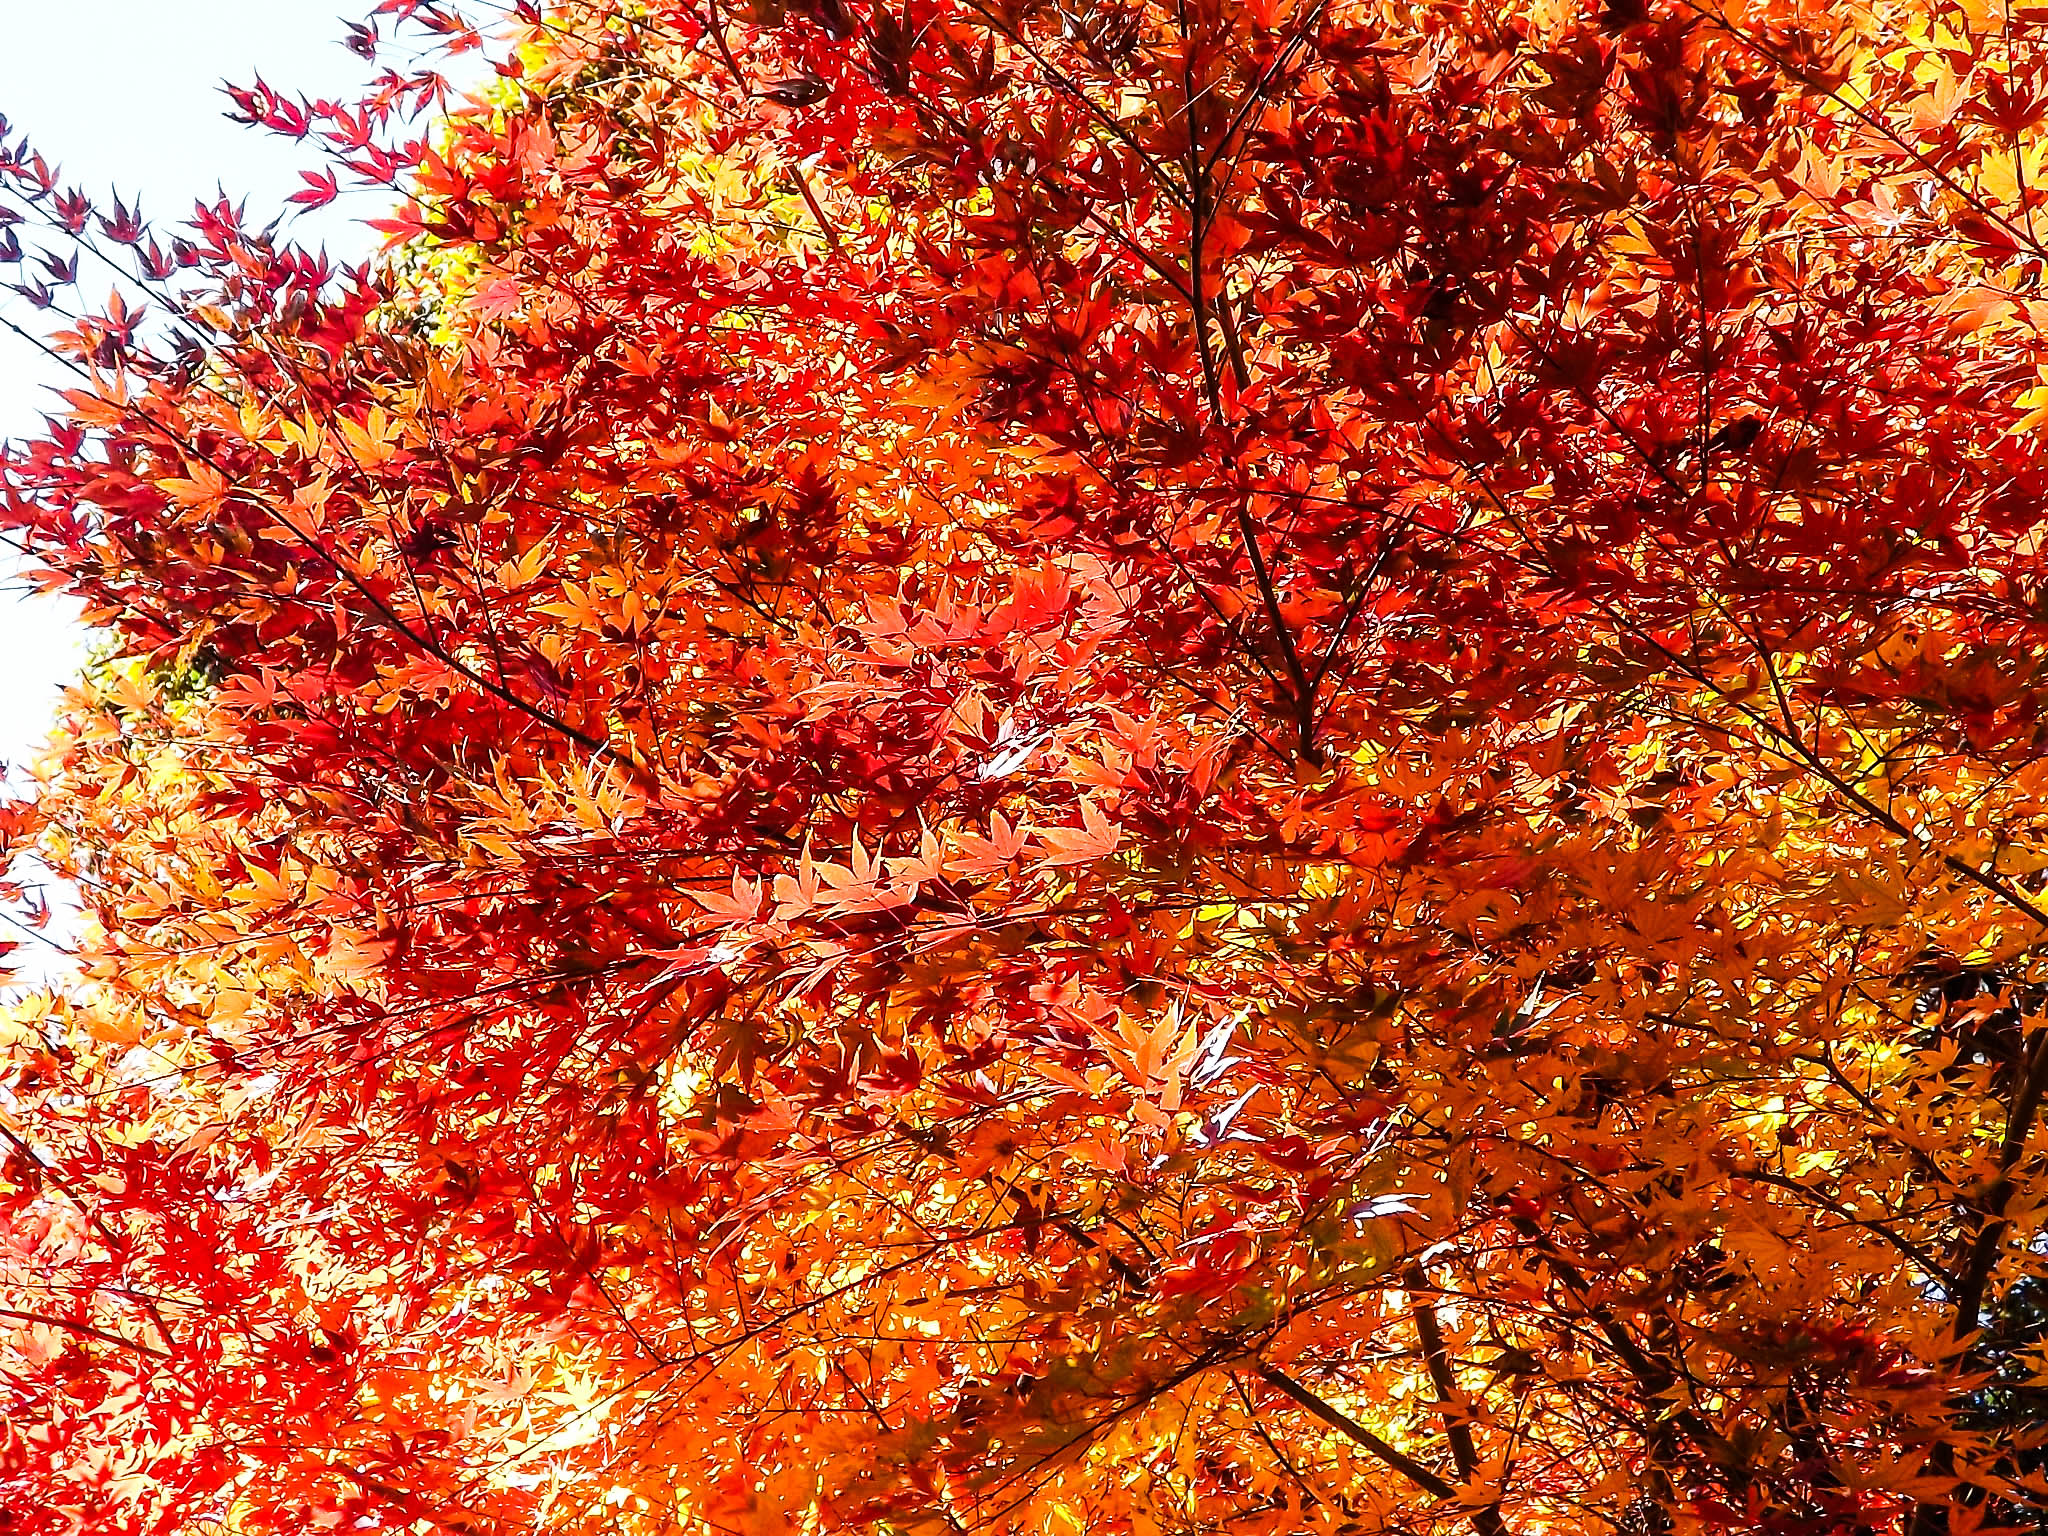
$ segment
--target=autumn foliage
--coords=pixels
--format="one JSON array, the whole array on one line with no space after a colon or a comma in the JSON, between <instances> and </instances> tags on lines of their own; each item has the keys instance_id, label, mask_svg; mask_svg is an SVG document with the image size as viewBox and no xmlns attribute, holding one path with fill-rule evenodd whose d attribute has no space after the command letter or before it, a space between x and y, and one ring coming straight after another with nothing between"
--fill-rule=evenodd
<instances>
[{"instance_id":1,"label":"autumn foliage","mask_svg":"<svg viewBox=\"0 0 2048 1536\"><path fill-rule=\"evenodd\" d=\"M325 152L299 201L388 186L385 255L344 271L222 205L170 236L65 190L34 147L7 143L0 248L22 312L80 372L67 417L6 457L0 517L107 637L6 837L78 884L90 913L77 974L0 1018L0 1525L6 1536L617 1533L1974 1532L2048 1521L2048 931L2047 8L1972 0L902 0L570 0L508 17L491 87L452 106L433 75L389 71L355 104L239 88L238 111ZM392 0L358 40L473 45L453 14Z\"/></svg>"}]
</instances>

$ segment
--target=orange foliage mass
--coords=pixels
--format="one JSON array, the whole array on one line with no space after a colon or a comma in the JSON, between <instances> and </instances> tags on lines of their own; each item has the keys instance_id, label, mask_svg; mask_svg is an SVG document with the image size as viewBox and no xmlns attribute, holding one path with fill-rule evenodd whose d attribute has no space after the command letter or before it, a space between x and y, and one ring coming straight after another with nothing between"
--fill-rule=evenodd
<instances>
[{"instance_id":1,"label":"orange foliage mass","mask_svg":"<svg viewBox=\"0 0 2048 1536\"><path fill-rule=\"evenodd\" d=\"M299 200L325 202L341 175L408 188L381 262L343 274L214 208L171 245L71 201L26 147L6 153L8 206L130 263L149 304L73 315L52 335L85 372L72 419L6 460L3 520L110 637L8 839L79 882L92 917L78 977L0 1022L0 1530L18 1536L355 1531L1114 1533L1972 1532L2044 1518L2037 1310L2048 1276L2039 1116L2048 1077L2048 519L2042 201L2048 10L1977 3L1671 0L787 0L570 0L520 14L493 89L406 143L434 82L393 74L356 105L241 91L243 113L333 153ZM380 19L475 41L435 6L393 0ZM62 312L62 272L28 260L17 293Z\"/></svg>"}]
</instances>

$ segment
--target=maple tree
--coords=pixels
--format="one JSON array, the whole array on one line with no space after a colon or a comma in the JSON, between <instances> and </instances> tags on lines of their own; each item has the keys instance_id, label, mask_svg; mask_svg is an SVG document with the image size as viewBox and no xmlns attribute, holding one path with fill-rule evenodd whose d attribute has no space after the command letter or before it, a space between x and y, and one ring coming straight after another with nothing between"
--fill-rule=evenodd
<instances>
[{"instance_id":1,"label":"maple tree","mask_svg":"<svg viewBox=\"0 0 2048 1536\"><path fill-rule=\"evenodd\" d=\"M355 181L401 189L379 261L344 271L219 205L170 238L68 191L26 142L7 146L0 254L80 377L65 419L6 458L5 524L109 636L6 838L78 883L91 916L75 979L9 1005L0 1108L0 1528L11 1533L265 1531L1951 1531L2039 1526L2048 1508L2040 1423L2048 827L2042 185L2048 10L1978 4L1479 3L572 0L510 15L495 86L453 109L432 72L389 71L355 104L238 89L244 117L326 149L302 205ZM452 13L395 0L356 39L407 28L477 45Z\"/></svg>"}]
</instances>

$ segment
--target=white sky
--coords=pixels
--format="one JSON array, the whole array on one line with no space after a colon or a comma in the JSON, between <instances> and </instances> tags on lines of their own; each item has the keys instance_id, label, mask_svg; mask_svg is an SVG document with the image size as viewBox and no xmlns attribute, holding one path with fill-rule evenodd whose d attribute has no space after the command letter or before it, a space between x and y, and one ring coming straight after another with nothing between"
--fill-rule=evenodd
<instances>
[{"instance_id":1,"label":"white sky","mask_svg":"<svg viewBox=\"0 0 2048 1536\"><path fill-rule=\"evenodd\" d=\"M0 115L63 172L63 179L97 197L114 189L161 227L181 221L196 200L224 187L264 223L303 185L298 171L319 166L313 149L227 120L222 80L245 85L258 76L282 92L348 100L370 76L371 67L341 46L346 24L370 10L369 0L0 0ZM54 599L27 595L17 581L0 581L0 764L22 764L47 735L60 689L77 674L91 642L71 609ZM61 369L13 336L0 331L0 439L35 435L52 386L64 382ZM286 227L296 239L324 243L337 258L356 261L376 247L378 237L354 221L381 216L392 199L376 192L345 192L337 202ZM13 295L0 290L0 309L35 330L38 317Z\"/></svg>"},{"instance_id":2,"label":"white sky","mask_svg":"<svg viewBox=\"0 0 2048 1536\"><path fill-rule=\"evenodd\" d=\"M222 80L246 83L258 75L280 89L347 99L369 67L342 47L338 0L0 0L0 114L64 172L64 179L98 197L115 188L159 224L171 224L222 185L265 219L302 185L297 171L317 165L309 148L226 120ZM88 641L66 607L9 583L0 592L0 761L19 764L46 734L58 691L79 669ZM0 332L0 437L32 436L62 370L15 337ZM324 240L337 256L355 260L375 246L375 235L351 224L354 218L379 216L385 199L359 192L300 222L295 235ZM27 308L10 294L0 293L10 315Z\"/></svg>"}]
</instances>

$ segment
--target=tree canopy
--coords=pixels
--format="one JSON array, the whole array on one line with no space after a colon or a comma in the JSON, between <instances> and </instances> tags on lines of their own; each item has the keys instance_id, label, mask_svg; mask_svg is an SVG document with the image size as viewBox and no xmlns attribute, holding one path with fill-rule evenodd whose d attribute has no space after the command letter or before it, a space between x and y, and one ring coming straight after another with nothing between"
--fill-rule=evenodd
<instances>
[{"instance_id":1,"label":"tree canopy","mask_svg":"<svg viewBox=\"0 0 2048 1536\"><path fill-rule=\"evenodd\" d=\"M431 72L389 67L360 103L237 87L241 115L323 150L301 202L358 182L396 189L380 259L344 270L221 204L169 236L67 190L26 140L0 155L0 258L79 377L66 418L5 456L0 520L107 638L28 794L3 811L18 887L40 861L78 884L90 915L75 976L9 1004L0 1035L0 1530L11 1536L666 1533L1954 1533L2043 1524L2048 1065L2048 245L2048 6L1911 0L568 0L508 16L492 87L454 102ZM389 0L355 37L480 41L440 6Z\"/></svg>"}]
</instances>

